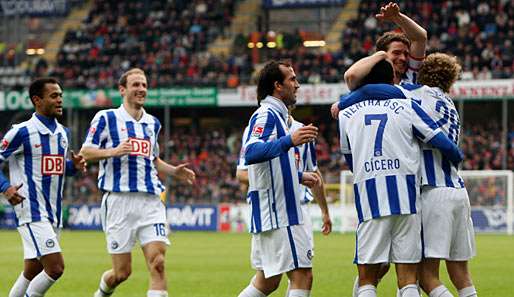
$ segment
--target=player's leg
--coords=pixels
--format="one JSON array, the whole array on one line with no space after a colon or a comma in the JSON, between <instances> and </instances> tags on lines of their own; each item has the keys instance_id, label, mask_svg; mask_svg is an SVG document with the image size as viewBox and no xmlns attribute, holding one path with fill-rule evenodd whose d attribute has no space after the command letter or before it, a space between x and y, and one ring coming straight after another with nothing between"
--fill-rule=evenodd
<instances>
[{"instance_id":1,"label":"player's leg","mask_svg":"<svg viewBox=\"0 0 514 297\"><path fill-rule=\"evenodd\" d=\"M288 297L306 297L310 296L310 292L312 287L313 278L312 269L310 268L299 268L294 270L287 272L287 275L290 281L289 293Z\"/></svg>"},{"instance_id":2,"label":"player's leg","mask_svg":"<svg viewBox=\"0 0 514 297\"><path fill-rule=\"evenodd\" d=\"M11 289L9 293L8 297L24 297L31 280L43 270L43 266L38 259L24 259L24 270L20 274Z\"/></svg>"},{"instance_id":3,"label":"player's leg","mask_svg":"<svg viewBox=\"0 0 514 297\"><path fill-rule=\"evenodd\" d=\"M447 270L451 280L454 285L457 289L460 297L473 297L477 296L476 290L472 282L471 275L468 268L468 261L451 261L447 260L446 263Z\"/></svg>"},{"instance_id":4,"label":"player's leg","mask_svg":"<svg viewBox=\"0 0 514 297\"><path fill-rule=\"evenodd\" d=\"M147 295L149 297L168 297L167 286L165 270L165 262L166 244L162 242L151 242L143 246L143 251L145 258L148 270L150 274L150 278L149 289Z\"/></svg>"},{"instance_id":5,"label":"player's leg","mask_svg":"<svg viewBox=\"0 0 514 297\"><path fill-rule=\"evenodd\" d=\"M431 297L449 297L453 296L440 280L439 275L440 259L432 258L424 258L420 264L418 272L419 279L419 283L423 291Z\"/></svg>"},{"instance_id":6,"label":"player's leg","mask_svg":"<svg viewBox=\"0 0 514 297\"><path fill-rule=\"evenodd\" d=\"M476 254L475 249L474 229L470 214L470 207L468 194L465 188L462 189L450 189L453 194L452 197L455 202L455 222L453 230L453 243L450 251L450 255L446 262L447 271L452 282L458 291L460 297L473 297L478 295L473 285L471 275L468 266L468 261Z\"/></svg>"},{"instance_id":7,"label":"player's leg","mask_svg":"<svg viewBox=\"0 0 514 297\"><path fill-rule=\"evenodd\" d=\"M391 220L393 224L391 235L391 261L396 265L397 282L399 290L399 296L404 297L420 297L417 284L417 273L418 265L421 260L422 256L421 223L421 216L418 214L405 215L392 216Z\"/></svg>"},{"instance_id":8,"label":"player's leg","mask_svg":"<svg viewBox=\"0 0 514 297\"><path fill-rule=\"evenodd\" d=\"M112 269L105 271L100 278L100 282L99 287L94 296L97 297L111 296L117 286L126 280L127 280L131 273L131 253L122 253L120 254L111 254Z\"/></svg>"},{"instance_id":9,"label":"player's leg","mask_svg":"<svg viewBox=\"0 0 514 297\"><path fill-rule=\"evenodd\" d=\"M357 264L358 272L358 287L356 291L356 296L361 297L372 297L376 296L376 287L380 265L382 264Z\"/></svg>"},{"instance_id":10,"label":"player's leg","mask_svg":"<svg viewBox=\"0 0 514 297\"><path fill-rule=\"evenodd\" d=\"M43 270L37 275L32 279L27 289L27 296L32 297L44 296L47 290L54 284L56 280L60 278L64 271L64 262L61 252L58 253L48 254L41 257L40 260Z\"/></svg>"}]
</instances>

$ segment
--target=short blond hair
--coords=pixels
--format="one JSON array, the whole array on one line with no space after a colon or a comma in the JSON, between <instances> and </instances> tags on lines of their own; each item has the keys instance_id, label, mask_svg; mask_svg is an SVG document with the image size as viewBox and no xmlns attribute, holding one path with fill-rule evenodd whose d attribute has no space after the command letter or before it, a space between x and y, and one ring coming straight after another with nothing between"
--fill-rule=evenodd
<instances>
[{"instance_id":1,"label":"short blond hair","mask_svg":"<svg viewBox=\"0 0 514 297\"><path fill-rule=\"evenodd\" d=\"M418 83L432 87L438 87L448 93L451 87L459 77L462 67L458 62L456 57L441 53L434 53L427 56L419 70L418 77Z\"/></svg>"},{"instance_id":2,"label":"short blond hair","mask_svg":"<svg viewBox=\"0 0 514 297\"><path fill-rule=\"evenodd\" d=\"M145 75L144 71L142 69L138 68L132 68L130 69L124 73L123 73L118 82L118 85L121 86L126 87L127 81L128 76L134 74L140 74Z\"/></svg>"}]
</instances>

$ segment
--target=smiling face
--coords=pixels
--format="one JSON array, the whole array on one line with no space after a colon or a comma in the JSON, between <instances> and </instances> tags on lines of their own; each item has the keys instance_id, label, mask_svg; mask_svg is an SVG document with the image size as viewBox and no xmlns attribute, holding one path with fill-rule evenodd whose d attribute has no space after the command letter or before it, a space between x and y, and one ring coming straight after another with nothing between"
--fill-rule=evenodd
<instances>
[{"instance_id":1,"label":"smiling face","mask_svg":"<svg viewBox=\"0 0 514 297\"><path fill-rule=\"evenodd\" d=\"M281 82L275 81L275 97L281 99L287 107L296 103L296 93L300 86L294 71L292 67L288 67L280 64L279 68L284 76L284 80Z\"/></svg>"},{"instance_id":2,"label":"smiling face","mask_svg":"<svg viewBox=\"0 0 514 297\"><path fill-rule=\"evenodd\" d=\"M119 86L119 90L125 102L131 106L138 108L142 108L145 102L147 93L147 81L146 76L142 73L136 72L128 75L127 77L125 86L121 85Z\"/></svg>"},{"instance_id":3,"label":"smiling face","mask_svg":"<svg viewBox=\"0 0 514 297\"><path fill-rule=\"evenodd\" d=\"M392 62L395 73L395 77L399 79L407 72L409 55L409 50L408 45L402 42L398 41L391 42L387 51L386 52L388 60Z\"/></svg>"},{"instance_id":4,"label":"smiling face","mask_svg":"<svg viewBox=\"0 0 514 297\"><path fill-rule=\"evenodd\" d=\"M36 112L44 116L52 118L61 117L63 113L63 93L61 88L58 84L52 83L46 83L43 88L42 97L38 96L33 96L33 101L35 106Z\"/></svg>"}]
</instances>

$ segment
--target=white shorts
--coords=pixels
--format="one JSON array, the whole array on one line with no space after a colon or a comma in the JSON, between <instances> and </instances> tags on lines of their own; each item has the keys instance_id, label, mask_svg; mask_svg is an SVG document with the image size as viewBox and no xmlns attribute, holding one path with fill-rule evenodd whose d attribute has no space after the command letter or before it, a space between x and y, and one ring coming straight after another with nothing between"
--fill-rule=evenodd
<instances>
[{"instance_id":1,"label":"white shorts","mask_svg":"<svg viewBox=\"0 0 514 297\"><path fill-rule=\"evenodd\" d=\"M465 261L470 259L476 254L475 245L474 231L468 194L466 188L434 187L423 187L421 199L424 251L424 257L429 258L436 258L457 261Z\"/></svg>"},{"instance_id":2,"label":"white shorts","mask_svg":"<svg viewBox=\"0 0 514 297\"><path fill-rule=\"evenodd\" d=\"M38 259L43 256L55 253L60 253L61 249L58 240L60 229L53 227L50 222L44 221L39 221L41 222L27 223L22 225L17 228L21 236L24 252L24 259Z\"/></svg>"},{"instance_id":3,"label":"white shorts","mask_svg":"<svg viewBox=\"0 0 514 297\"><path fill-rule=\"evenodd\" d=\"M170 244L168 237L169 230L166 218L166 210L164 205L158 196L144 193L116 192L106 192L103 196L101 209L103 229L106 235L107 245L107 249L110 254L130 253L137 240L139 240L141 247L151 242L163 242L168 245Z\"/></svg>"},{"instance_id":4,"label":"white shorts","mask_svg":"<svg viewBox=\"0 0 514 297\"><path fill-rule=\"evenodd\" d=\"M422 253L421 228L421 218L419 214L412 214L410 215L395 215L364 221L358 225L356 235L356 253L354 261L355 264L401 263L417 263L421 261Z\"/></svg>"},{"instance_id":5,"label":"white shorts","mask_svg":"<svg viewBox=\"0 0 514 297\"><path fill-rule=\"evenodd\" d=\"M263 270L265 278L267 278L300 268L312 268L312 252L307 233L303 225L294 225L264 232L252 235L251 258L252 267L256 270Z\"/></svg>"}]
</instances>

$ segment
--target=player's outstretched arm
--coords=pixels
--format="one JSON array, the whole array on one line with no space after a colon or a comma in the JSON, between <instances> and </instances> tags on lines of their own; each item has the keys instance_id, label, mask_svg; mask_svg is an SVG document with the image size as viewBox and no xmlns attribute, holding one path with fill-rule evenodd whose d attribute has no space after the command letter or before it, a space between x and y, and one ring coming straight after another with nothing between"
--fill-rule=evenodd
<instances>
[{"instance_id":1,"label":"player's outstretched arm","mask_svg":"<svg viewBox=\"0 0 514 297\"><path fill-rule=\"evenodd\" d=\"M407 37L411 42L410 51L410 55L415 58L421 59L425 56L425 52L427 41L427 31L419 25L413 20L404 14L400 12L399 4L391 2L384 6L380 8L380 13L376 14L376 18L382 21L389 21L393 22L400 27Z\"/></svg>"},{"instance_id":2,"label":"player's outstretched arm","mask_svg":"<svg viewBox=\"0 0 514 297\"><path fill-rule=\"evenodd\" d=\"M320 208L322 216L322 233L327 236L332 230L332 224L326 199L326 192L324 182L321 173L318 168L315 172L318 176L319 180L318 184L313 187L312 189L314 197L317 203Z\"/></svg>"},{"instance_id":3,"label":"player's outstretched arm","mask_svg":"<svg viewBox=\"0 0 514 297\"><path fill-rule=\"evenodd\" d=\"M116 157L120 157L129 154L132 150L132 146L130 143L130 138L119 144L117 147L113 148L104 149L87 146L83 146L78 154L81 156L87 161L97 161L109 158Z\"/></svg>"},{"instance_id":4,"label":"player's outstretched arm","mask_svg":"<svg viewBox=\"0 0 514 297\"><path fill-rule=\"evenodd\" d=\"M157 157L154 161L158 172L163 174L167 176L172 176L181 181L190 185L192 185L196 178L196 174L191 169L187 168L188 163L184 163L176 166L169 164Z\"/></svg>"},{"instance_id":5,"label":"player's outstretched arm","mask_svg":"<svg viewBox=\"0 0 514 297\"><path fill-rule=\"evenodd\" d=\"M361 59L356 62L351 66L347 70L344 74L344 79L350 91L356 89L361 83L364 78L371 70L375 64L388 57L385 51L378 51L372 55Z\"/></svg>"}]
</instances>

